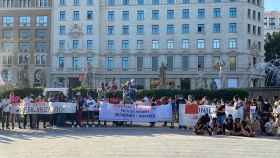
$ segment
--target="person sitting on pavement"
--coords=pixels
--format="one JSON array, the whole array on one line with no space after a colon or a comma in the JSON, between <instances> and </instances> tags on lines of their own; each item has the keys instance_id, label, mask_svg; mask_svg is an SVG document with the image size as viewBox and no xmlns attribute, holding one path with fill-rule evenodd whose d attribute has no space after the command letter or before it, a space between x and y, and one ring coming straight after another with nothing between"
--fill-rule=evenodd
<instances>
[{"instance_id":1,"label":"person sitting on pavement","mask_svg":"<svg viewBox=\"0 0 280 158\"><path fill-rule=\"evenodd\" d=\"M224 130L224 133L227 135L233 135L234 133L234 123L232 115L230 114L225 120L225 122L223 126Z\"/></svg>"},{"instance_id":2,"label":"person sitting on pavement","mask_svg":"<svg viewBox=\"0 0 280 158\"><path fill-rule=\"evenodd\" d=\"M197 135L202 135L206 132L210 135L212 135L212 130L210 126L209 127L210 119L210 118L208 114L206 114L202 116L197 122L195 126L194 131Z\"/></svg>"},{"instance_id":3,"label":"person sitting on pavement","mask_svg":"<svg viewBox=\"0 0 280 158\"><path fill-rule=\"evenodd\" d=\"M240 118L236 118L234 124L233 128L234 126L233 130L234 128L234 135L237 136L241 136L242 134L242 130L241 119Z\"/></svg>"},{"instance_id":4,"label":"person sitting on pavement","mask_svg":"<svg viewBox=\"0 0 280 158\"><path fill-rule=\"evenodd\" d=\"M244 120L240 123L242 124L241 128L242 126L242 136L249 137L254 137L255 136L255 132L253 131L251 126L249 122L250 121Z\"/></svg>"}]
</instances>

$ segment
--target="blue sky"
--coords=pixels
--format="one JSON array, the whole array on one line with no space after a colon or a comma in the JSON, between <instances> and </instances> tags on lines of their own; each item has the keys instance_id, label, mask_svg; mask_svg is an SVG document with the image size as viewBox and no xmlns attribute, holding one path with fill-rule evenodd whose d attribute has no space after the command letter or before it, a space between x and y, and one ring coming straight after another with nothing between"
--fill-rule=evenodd
<instances>
[{"instance_id":1,"label":"blue sky","mask_svg":"<svg viewBox=\"0 0 280 158\"><path fill-rule=\"evenodd\" d=\"M264 0L265 4L265 10L279 10L280 12L280 0Z\"/></svg>"}]
</instances>

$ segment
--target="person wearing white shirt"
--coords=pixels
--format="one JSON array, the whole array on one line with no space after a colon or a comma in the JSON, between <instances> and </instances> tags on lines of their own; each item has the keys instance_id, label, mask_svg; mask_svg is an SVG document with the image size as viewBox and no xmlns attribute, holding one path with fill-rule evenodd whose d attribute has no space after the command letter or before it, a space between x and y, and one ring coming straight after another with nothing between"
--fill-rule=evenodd
<instances>
[{"instance_id":1,"label":"person wearing white shirt","mask_svg":"<svg viewBox=\"0 0 280 158\"><path fill-rule=\"evenodd\" d=\"M31 129L32 127L32 122L33 118L32 120L32 114L24 114L23 127L25 129L26 129L27 123L27 118L29 115L30 127ZM24 104L27 105L31 103L32 102L32 98L28 96L26 96L23 100Z\"/></svg>"},{"instance_id":2,"label":"person wearing white shirt","mask_svg":"<svg viewBox=\"0 0 280 158\"><path fill-rule=\"evenodd\" d=\"M88 96L87 100L86 98L86 103L83 105L86 107L82 108L85 110L87 123L86 127L93 126L89 124L90 119L93 120L93 115L94 117L94 112L96 109L96 101L90 96ZM92 125L93 123L93 122L92 120Z\"/></svg>"}]
</instances>

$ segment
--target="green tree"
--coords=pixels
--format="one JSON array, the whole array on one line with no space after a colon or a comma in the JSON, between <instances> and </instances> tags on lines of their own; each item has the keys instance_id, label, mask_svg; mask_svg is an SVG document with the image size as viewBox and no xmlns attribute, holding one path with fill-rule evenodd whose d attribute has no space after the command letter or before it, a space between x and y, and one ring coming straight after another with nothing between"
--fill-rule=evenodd
<instances>
[{"instance_id":1,"label":"green tree","mask_svg":"<svg viewBox=\"0 0 280 158\"><path fill-rule=\"evenodd\" d=\"M265 49L265 61L267 62L280 57L280 32L275 32L271 34L267 34L266 37L264 49Z\"/></svg>"}]
</instances>

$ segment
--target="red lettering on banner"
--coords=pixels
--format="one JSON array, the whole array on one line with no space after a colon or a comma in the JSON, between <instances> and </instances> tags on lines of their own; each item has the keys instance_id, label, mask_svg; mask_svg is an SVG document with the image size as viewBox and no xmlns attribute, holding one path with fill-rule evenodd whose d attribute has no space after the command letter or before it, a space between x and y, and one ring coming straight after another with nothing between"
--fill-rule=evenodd
<instances>
[{"instance_id":1,"label":"red lettering on banner","mask_svg":"<svg viewBox=\"0 0 280 158\"><path fill-rule=\"evenodd\" d=\"M197 114L198 112L198 105L196 104L190 103L192 104L186 104L185 109L185 113L188 114Z\"/></svg>"}]
</instances>

